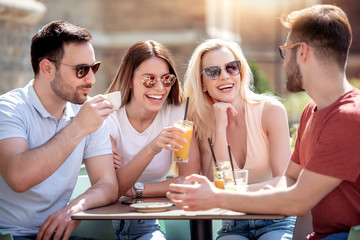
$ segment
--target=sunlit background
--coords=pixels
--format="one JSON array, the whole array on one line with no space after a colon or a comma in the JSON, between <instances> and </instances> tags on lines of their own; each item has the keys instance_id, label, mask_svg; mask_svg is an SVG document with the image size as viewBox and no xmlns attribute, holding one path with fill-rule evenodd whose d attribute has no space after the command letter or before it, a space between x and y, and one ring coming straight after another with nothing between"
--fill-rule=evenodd
<instances>
[{"instance_id":1,"label":"sunlit background","mask_svg":"<svg viewBox=\"0 0 360 240\"><path fill-rule=\"evenodd\" d=\"M194 48L203 40L209 38L219 38L236 41L240 44L255 73L256 86L260 92L269 90L280 96L287 109L290 123L297 123L302 108L309 98L304 94L288 94L285 88L286 78L278 52L277 47L285 42L287 31L280 25L279 16L286 13L316 4L334 4L341 7L348 15L353 31L353 43L351 48L347 71L348 78L355 84L359 82L360 74L360 4L359 0L216 0L0 0L0 94L15 88L24 86L33 76L30 61L29 50L31 37L44 25L52 20L59 19L68 20L86 27L93 35L93 45L95 49L97 59L103 62L97 74L97 81L91 93L93 95L104 92L112 80L127 48L137 41L151 39L156 40L169 47L175 58L177 70L182 81L187 66L187 62Z\"/></svg>"}]
</instances>

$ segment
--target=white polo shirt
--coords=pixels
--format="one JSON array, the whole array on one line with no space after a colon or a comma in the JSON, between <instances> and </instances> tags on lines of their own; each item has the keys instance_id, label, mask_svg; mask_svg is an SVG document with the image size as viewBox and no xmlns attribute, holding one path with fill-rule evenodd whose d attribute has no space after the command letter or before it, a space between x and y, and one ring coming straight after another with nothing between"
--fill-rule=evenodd
<instances>
[{"instance_id":1,"label":"white polo shirt","mask_svg":"<svg viewBox=\"0 0 360 240\"><path fill-rule=\"evenodd\" d=\"M0 229L11 232L13 236L30 235L37 234L40 227L49 215L61 209L66 206L74 189L83 159L106 154L112 154L112 150L107 127L103 124L97 131L85 137L76 148L58 169L54 173L41 183L22 193L16 193L11 189L0 174ZM68 102L62 117L59 122L45 110L34 90L32 80L23 88L13 90L1 96L0 97L0 140L11 138L23 138L27 140L30 149L35 148L45 143L49 140L57 133L69 124L80 110L81 105L72 104Z\"/></svg>"}]
</instances>

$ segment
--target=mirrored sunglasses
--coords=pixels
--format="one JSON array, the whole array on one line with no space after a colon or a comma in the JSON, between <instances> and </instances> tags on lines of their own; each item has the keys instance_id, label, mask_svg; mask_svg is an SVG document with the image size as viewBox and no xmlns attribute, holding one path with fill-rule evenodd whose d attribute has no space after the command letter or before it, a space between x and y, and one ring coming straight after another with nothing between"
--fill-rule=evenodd
<instances>
[{"instance_id":1,"label":"mirrored sunglasses","mask_svg":"<svg viewBox=\"0 0 360 240\"><path fill-rule=\"evenodd\" d=\"M173 74L166 74L160 78L160 80L164 87L170 87L174 84L177 79L175 75ZM142 77L141 80L145 88L150 88L154 87L157 81L157 80L156 76L152 75L149 75Z\"/></svg>"},{"instance_id":2,"label":"mirrored sunglasses","mask_svg":"<svg viewBox=\"0 0 360 240\"><path fill-rule=\"evenodd\" d=\"M241 64L240 60L236 60L225 64L224 68L227 73L232 76L235 76L239 74L241 69ZM220 77L222 68L221 68L217 66L208 66L210 67L205 67L203 70L203 72L206 76L208 78L211 80L216 80Z\"/></svg>"},{"instance_id":3,"label":"mirrored sunglasses","mask_svg":"<svg viewBox=\"0 0 360 240\"><path fill-rule=\"evenodd\" d=\"M90 69L92 70L94 74L98 71L99 67L100 67L101 61L98 61L91 65L82 64L73 66L71 65L66 64L58 61L50 60L51 61L59 63L63 65L71 67L74 69L75 69L77 78L81 79L82 78L83 78L89 73Z\"/></svg>"}]
</instances>

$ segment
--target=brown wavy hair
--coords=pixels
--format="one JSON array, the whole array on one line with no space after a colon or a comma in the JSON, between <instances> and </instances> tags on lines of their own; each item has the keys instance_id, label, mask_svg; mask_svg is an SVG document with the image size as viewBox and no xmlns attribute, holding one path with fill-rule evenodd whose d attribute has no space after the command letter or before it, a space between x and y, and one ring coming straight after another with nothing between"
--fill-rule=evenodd
<instances>
[{"instance_id":1,"label":"brown wavy hair","mask_svg":"<svg viewBox=\"0 0 360 240\"><path fill-rule=\"evenodd\" d=\"M178 78L172 87L166 101L169 104L180 105L183 100L183 92L180 86L178 77L175 68L173 59L171 54L169 50L163 45L158 42L151 40L147 40L138 42L131 46L126 53L122 61L115 77L106 92L107 93L117 91L121 91L121 107L122 107L131 100L131 85L135 69L144 61L152 57L156 57L160 58L164 60L168 63L170 73L175 75Z\"/></svg>"}]
</instances>

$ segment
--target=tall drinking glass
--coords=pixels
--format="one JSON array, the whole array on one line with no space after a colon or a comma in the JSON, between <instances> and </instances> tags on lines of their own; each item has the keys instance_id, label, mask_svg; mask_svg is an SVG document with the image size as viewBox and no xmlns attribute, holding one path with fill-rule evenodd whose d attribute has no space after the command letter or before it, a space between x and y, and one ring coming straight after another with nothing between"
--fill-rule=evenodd
<instances>
[{"instance_id":1,"label":"tall drinking glass","mask_svg":"<svg viewBox=\"0 0 360 240\"><path fill-rule=\"evenodd\" d=\"M233 171L229 171L224 175L228 174L230 176L231 173L231 180L230 182L230 177L228 182L225 179L225 190L231 190L241 192L245 192L247 191L248 177L248 170L242 169L236 169ZM234 176L234 180L233 178L232 176Z\"/></svg>"},{"instance_id":2,"label":"tall drinking glass","mask_svg":"<svg viewBox=\"0 0 360 240\"><path fill-rule=\"evenodd\" d=\"M217 166L213 165L213 171L214 183L216 187L221 189L225 189L225 184L228 180L229 182L229 176L228 174L230 170L231 172L231 166L229 161L218 161L217 164Z\"/></svg>"},{"instance_id":3,"label":"tall drinking glass","mask_svg":"<svg viewBox=\"0 0 360 240\"><path fill-rule=\"evenodd\" d=\"M244 169L237 169L235 170L234 171L234 175L236 183L236 190L240 192L245 192L247 191L248 179L248 170Z\"/></svg>"},{"instance_id":4,"label":"tall drinking glass","mask_svg":"<svg viewBox=\"0 0 360 240\"><path fill-rule=\"evenodd\" d=\"M173 124L173 126L174 126L181 129L185 131L185 133L182 133L178 132L176 133L183 137L188 141L186 143L180 142L179 143L184 147L175 152L173 152L173 161L187 163L188 161L189 150L190 142L192 137L193 129L193 123L192 121L184 120L175 120Z\"/></svg>"}]
</instances>

